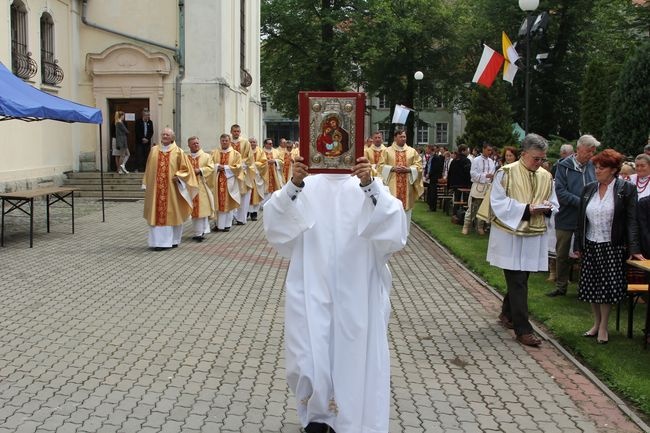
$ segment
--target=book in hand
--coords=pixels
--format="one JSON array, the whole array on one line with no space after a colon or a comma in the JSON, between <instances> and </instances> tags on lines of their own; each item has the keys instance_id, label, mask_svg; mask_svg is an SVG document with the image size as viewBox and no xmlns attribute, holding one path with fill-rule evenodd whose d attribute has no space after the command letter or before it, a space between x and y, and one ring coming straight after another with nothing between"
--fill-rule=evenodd
<instances>
[{"instance_id":1,"label":"book in hand","mask_svg":"<svg viewBox=\"0 0 650 433\"><path fill-rule=\"evenodd\" d=\"M553 207L549 204L540 203L538 204L531 204L530 206L531 210L541 210L545 211L553 209L551 208Z\"/></svg>"}]
</instances>

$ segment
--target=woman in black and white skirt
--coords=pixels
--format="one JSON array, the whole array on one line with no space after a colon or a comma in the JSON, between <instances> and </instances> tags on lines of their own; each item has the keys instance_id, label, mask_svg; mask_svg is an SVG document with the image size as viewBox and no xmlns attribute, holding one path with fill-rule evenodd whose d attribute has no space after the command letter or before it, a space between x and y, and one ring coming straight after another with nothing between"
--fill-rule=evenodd
<instances>
[{"instance_id":1,"label":"woman in black and white skirt","mask_svg":"<svg viewBox=\"0 0 650 433\"><path fill-rule=\"evenodd\" d=\"M591 158L595 167L596 181L585 186L581 198L578 225L575 241L575 248L582 261L578 292L578 299L590 303L594 317L594 325L582 335L588 337L596 337L599 344L608 343L608 320L612 305L617 303L625 297L627 284L625 276L626 268L625 260L631 255L635 259L643 260L643 256L640 252L636 214L637 191L633 184L617 177L624 159L623 155L611 149L607 149Z\"/></svg>"}]
</instances>

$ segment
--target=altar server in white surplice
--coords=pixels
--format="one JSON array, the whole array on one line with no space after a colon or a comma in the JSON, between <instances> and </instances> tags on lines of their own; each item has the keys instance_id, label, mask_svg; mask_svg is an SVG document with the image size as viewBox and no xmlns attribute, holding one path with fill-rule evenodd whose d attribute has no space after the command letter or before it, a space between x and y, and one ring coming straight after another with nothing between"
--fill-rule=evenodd
<instances>
[{"instance_id":1,"label":"altar server in white surplice","mask_svg":"<svg viewBox=\"0 0 650 433\"><path fill-rule=\"evenodd\" d=\"M541 341L533 332L533 328L528 317L528 281L530 272L548 271L548 222L550 217L559 207L551 174L540 166L546 158L548 143L544 138L536 134L527 134L521 144L521 155L520 159L503 167L496 173L490 195L490 205L493 215L487 253L487 260L490 264L503 270L507 288L507 292L503 300L501 313L498 318L505 327L514 329L517 341L528 346L539 346ZM483 206L479 212L485 218L487 212Z\"/></svg>"},{"instance_id":2,"label":"altar server in white surplice","mask_svg":"<svg viewBox=\"0 0 650 433\"><path fill-rule=\"evenodd\" d=\"M387 433L389 428L390 374L387 328L390 312L389 297L392 279L387 263L391 254L403 248L407 239L406 216L401 202L391 195L379 179L372 180L370 164L366 158L359 158L351 174L318 174L307 177L307 167L298 156L294 163L292 179L282 189L275 192L264 206L264 226L267 238L281 255L290 259L286 283L285 329L287 381L296 399L299 418L307 433L334 431L338 433Z\"/></svg>"}]
</instances>

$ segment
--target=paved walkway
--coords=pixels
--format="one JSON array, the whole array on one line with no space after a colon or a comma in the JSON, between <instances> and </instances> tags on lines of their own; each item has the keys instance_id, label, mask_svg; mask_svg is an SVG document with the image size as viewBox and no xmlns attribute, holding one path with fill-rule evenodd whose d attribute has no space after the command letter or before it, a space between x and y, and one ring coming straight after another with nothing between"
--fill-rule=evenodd
<instances>
[{"instance_id":1,"label":"paved walkway","mask_svg":"<svg viewBox=\"0 0 650 433\"><path fill-rule=\"evenodd\" d=\"M77 200L76 235L69 234L69 220L61 213L48 235L38 220L33 250L28 248L27 227L15 222L10 226L6 246L0 252L0 433L29 432L188 432L299 432L296 413L285 383L283 348L283 282L288 264L265 243L260 221L213 235L201 245L186 239L178 249L155 253L146 248L146 226L141 216L142 202L108 204L104 224L95 202ZM394 278L392 322L389 329L392 360L392 391L391 432L634 432L642 430L547 341L540 350L524 348L495 321L499 300L426 235L413 226L409 243L391 262Z\"/></svg>"}]
</instances>

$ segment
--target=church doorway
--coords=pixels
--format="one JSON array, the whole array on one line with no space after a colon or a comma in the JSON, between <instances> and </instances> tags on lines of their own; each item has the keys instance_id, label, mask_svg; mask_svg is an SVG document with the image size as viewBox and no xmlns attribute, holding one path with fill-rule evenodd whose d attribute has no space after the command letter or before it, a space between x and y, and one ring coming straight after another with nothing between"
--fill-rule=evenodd
<instances>
[{"instance_id":1,"label":"church doorway","mask_svg":"<svg viewBox=\"0 0 650 433\"><path fill-rule=\"evenodd\" d=\"M108 102L110 125L110 134L111 140L115 135L115 113L122 110L125 114L125 123L129 131L127 138L128 142L129 151L131 155L126 165L127 171L135 171L137 164L137 154L135 132L135 124L137 119L141 119L143 109L150 109L150 102L148 98L110 98ZM111 155L109 162L111 171L117 171L115 164L115 159ZM157 141L155 135L152 139L153 143Z\"/></svg>"}]
</instances>

